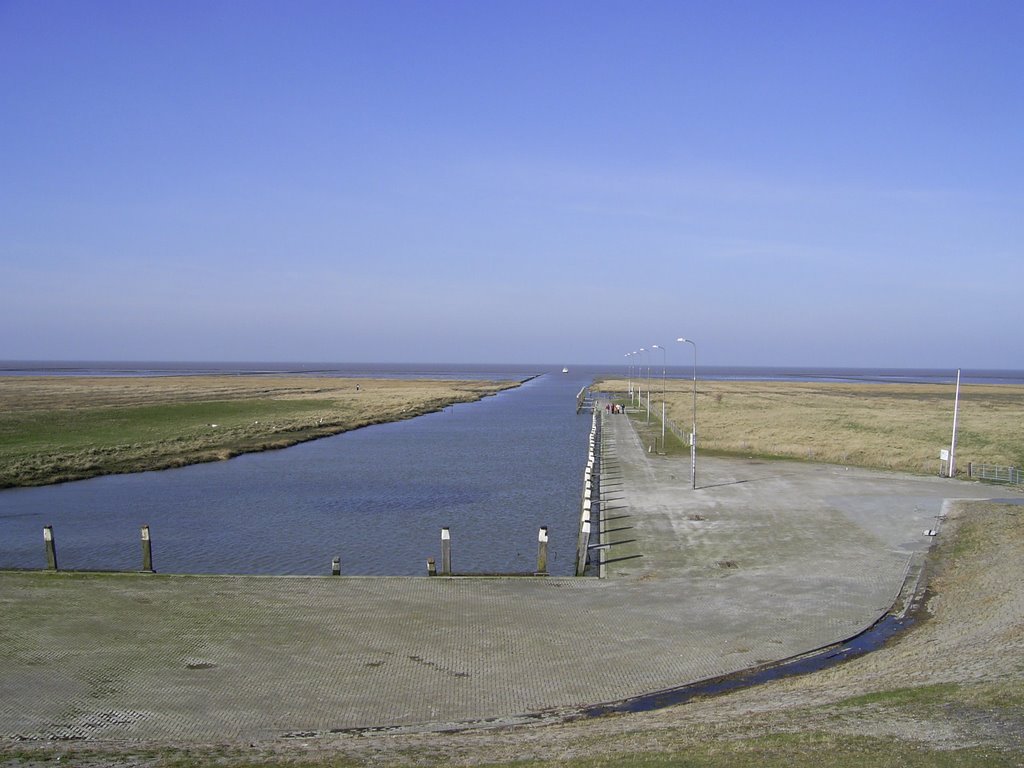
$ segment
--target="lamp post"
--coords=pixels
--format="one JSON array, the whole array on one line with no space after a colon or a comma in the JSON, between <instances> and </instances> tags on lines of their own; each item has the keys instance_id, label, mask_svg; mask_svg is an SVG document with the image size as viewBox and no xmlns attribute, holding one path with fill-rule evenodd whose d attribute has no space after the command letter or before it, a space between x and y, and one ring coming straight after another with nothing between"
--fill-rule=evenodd
<instances>
[{"instance_id":1,"label":"lamp post","mask_svg":"<svg viewBox=\"0 0 1024 768\"><path fill-rule=\"evenodd\" d=\"M631 389L631 363L632 362L628 361L629 355L627 352L624 356L627 358L627 377L628 381L627 386L627 394Z\"/></svg>"},{"instance_id":2,"label":"lamp post","mask_svg":"<svg viewBox=\"0 0 1024 768\"><path fill-rule=\"evenodd\" d=\"M949 478L955 477L956 471L956 450L959 400L960 394L960 385L961 371L958 367L957 373L952 436L949 456L948 473Z\"/></svg>"},{"instance_id":3,"label":"lamp post","mask_svg":"<svg viewBox=\"0 0 1024 768\"><path fill-rule=\"evenodd\" d=\"M665 399L666 391L666 386L665 382L666 378L667 351L663 346L655 344L651 348L661 350L663 355L662 384L662 428L661 432L662 448L662 452L666 451L665 437L666 405Z\"/></svg>"},{"instance_id":4,"label":"lamp post","mask_svg":"<svg viewBox=\"0 0 1024 768\"><path fill-rule=\"evenodd\" d=\"M628 393L632 402L633 390L632 376L633 370L632 352L627 352L624 356L629 359L627 365L628 385Z\"/></svg>"},{"instance_id":5,"label":"lamp post","mask_svg":"<svg viewBox=\"0 0 1024 768\"><path fill-rule=\"evenodd\" d=\"M635 378L636 370L636 365L634 359L637 352L633 351L626 354L630 357L633 375ZM630 386L630 404L631 406L635 404L635 387L631 377Z\"/></svg>"},{"instance_id":6,"label":"lamp post","mask_svg":"<svg viewBox=\"0 0 1024 768\"><path fill-rule=\"evenodd\" d=\"M632 354L637 357L637 361L634 366L634 375L637 380L634 385L635 405L639 405L642 391L641 387L642 371L642 365L641 350L635 350Z\"/></svg>"},{"instance_id":7,"label":"lamp post","mask_svg":"<svg viewBox=\"0 0 1024 768\"><path fill-rule=\"evenodd\" d=\"M693 393L692 416L691 449L691 470L692 488L696 490L696 442L697 438L696 417L696 407L697 379L696 375L697 365L697 347L695 342L689 339L683 338L678 338L676 342L683 343L687 343L693 346Z\"/></svg>"},{"instance_id":8,"label":"lamp post","mask_svg":"<svg viewBox=\"0 0 1024 768\"><path fill-rule=\"evenodd\" d=\"M646 422L649 423L650 419L650 350L641 347L639 351L644 353L647 370L647 374L646 378L647 382L647 397L646 418Z\"/></svg>"}]
</instances>

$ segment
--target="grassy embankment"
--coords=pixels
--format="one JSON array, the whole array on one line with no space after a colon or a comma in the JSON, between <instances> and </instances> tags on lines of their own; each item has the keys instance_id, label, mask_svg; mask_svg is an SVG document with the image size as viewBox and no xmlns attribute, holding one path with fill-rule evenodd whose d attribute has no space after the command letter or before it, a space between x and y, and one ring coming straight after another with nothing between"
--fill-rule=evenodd
<instances>
[{"instance_id":1,"label":"grassy embankment","mask_svg":"<svg viewBox=\"0 0 1024 768\"><path fill-rule=\"evenodd\" d=\"M782 382L697 381L698 447L702 453L794 459L931 474L939 470L939 451L951 445L954 390L950 385ZM966 474L968 462L1024 467L1024 387L1009 385L965 385L961 390L957 451L958 473ZM666 382L666 410L668 419L688 433L692 415L692 382L678 380ZM644 424L640 431L648 445L653 445L655 434L660 438L661 382L651 381L651 425L646 425L646 408L641 415ZM626 380L607 380L597 385L602 392L621 393L627 390ZM667 439L668 454L689 451L678 440Z\"/></svg>"},{"instance_id":2,"label":"grassy embankment","mask_svg":"<svg viewBox=\"0 0 1024 768\"><path fill-rule=\"evenodd\" d=\"M194 376L141 378L0 377L0 487L39 485L108 474L151 470L224 459L246 452L274 449L372 424L392 421L438 410L451 403L473 401L517 383L416 380L240 376Z\"/></svg>"}]
</instances>

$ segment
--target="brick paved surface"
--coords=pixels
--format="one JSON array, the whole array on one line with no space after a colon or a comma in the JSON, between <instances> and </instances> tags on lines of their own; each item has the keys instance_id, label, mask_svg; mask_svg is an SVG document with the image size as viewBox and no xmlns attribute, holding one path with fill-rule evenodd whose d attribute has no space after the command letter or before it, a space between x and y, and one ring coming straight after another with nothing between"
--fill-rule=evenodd
<instances>
[{"instance_id":1,"label":"brick paved surface","mask_svg":"<svg viewBox=\"0 0 1024 768\"><path fill-rule=\"evenodd\" d=\"M851 636L871 624L892 604L915 557L920 558L946 498L990 496L986 487L936 478L917 478L807 464L700 459L698 490L690 489L689 461L647 456L624 416L605 416L604 537L607 578L339 578L0 573L0 739L256 740L355 727L420 726L521 716L623 699L788 657Z\"/></svg>"}]
</instances>

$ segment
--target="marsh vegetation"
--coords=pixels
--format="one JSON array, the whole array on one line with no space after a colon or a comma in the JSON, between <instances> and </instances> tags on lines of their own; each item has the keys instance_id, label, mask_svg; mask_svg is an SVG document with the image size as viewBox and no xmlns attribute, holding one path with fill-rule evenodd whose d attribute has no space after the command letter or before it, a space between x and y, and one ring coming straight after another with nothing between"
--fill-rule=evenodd
<instances>
[{"instance_id":1,"label":"marsh vegetation","mask_svg":"<svg viewBox=\"0 0 1024 768\"><path fill-rule=\"evenodd\" d=\"M864 384L757 381L698 381L697 402L699 450L720 454L794 459L931 474L938 472L940 450L951 446L954 392L952 386L927 384ZM965 385L961 392L956 463L961 474L966 474L968 462L1024 467L1024 387L1011 385ZM692 418L692 382L672 379L664 387L667 418L688 434ZM640 415L648 442L660 435L661 381L651 380L651 426L646 423L646 407ZM599 384L601 391L622 393L628 389L626 380L607 380ZM677 440L668 440L668 452L689 451Z\"/></svg>"},{"instance_id":2,"label":"marsh vegetation","mask_svg":"<svg viewBox=\"0 0 1024 768\"><path fill-rule=\"evenodd\" d=\"M368 425L398 420L437 410L453 403L473 401L513 385L517 382L324 378L257 376L180 376L170 377L0 377L0 487L40 485L107 474L151 470L224 459L243 453L274 449Z\"/></svg>"}]
</instances>

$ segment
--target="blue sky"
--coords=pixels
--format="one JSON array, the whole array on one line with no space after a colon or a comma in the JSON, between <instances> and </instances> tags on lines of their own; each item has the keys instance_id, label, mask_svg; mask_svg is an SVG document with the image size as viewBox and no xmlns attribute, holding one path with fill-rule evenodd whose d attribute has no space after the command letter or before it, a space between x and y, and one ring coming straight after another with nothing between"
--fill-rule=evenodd
<instances>
[{"instance_id":1,"label":"blue sky","mask_svg":"<svg viewBox=\"0 0 1024 768\"><path fill-rule=\"evenodd\" d=\"M690 335L708 364L1024 368L1022 292L1024 282L1024 2L382 2L157 2L0 0L0 359L45 359L620 363L628 351ZM691 350L676 344L669 364L687 364Z\"/></svg>"}]
</instances>

